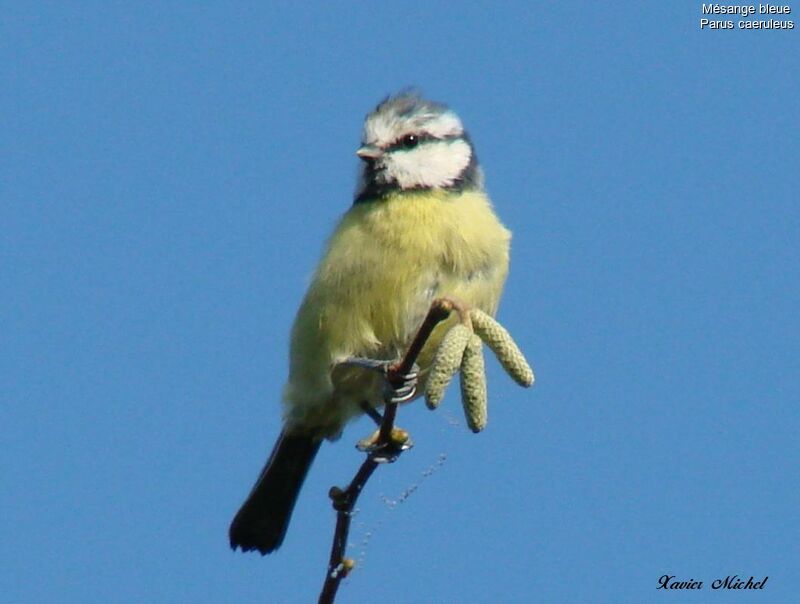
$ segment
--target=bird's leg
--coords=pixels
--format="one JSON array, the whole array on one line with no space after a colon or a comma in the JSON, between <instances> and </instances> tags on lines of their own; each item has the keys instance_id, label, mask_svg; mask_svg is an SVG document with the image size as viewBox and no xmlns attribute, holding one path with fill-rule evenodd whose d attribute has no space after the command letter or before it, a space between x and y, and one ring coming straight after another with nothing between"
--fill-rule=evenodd
<instances>
[{"instance_id":1,"label":"bird's leg","mask_svg":"<svg viewBox=\"0 0 800 604\"><path fill-rule=\"evenodd\" d=\"M378 410L377 410L367 401L361 401L360 405L359 405L363 412L368 416L374 421L376 425L380 426L383 421L383 417Z\"/></svg>"},{"instance_id":2,"label":"bird's leg","mask_svg":"<svg viewBox=\"0 0 800 604\"><path fill-rule=\"evenodd\" d=\"M393 462L400 453L414 445L408 433L394 425L398 404L414 399L418 382L419 368L415 361L436 326L454 311L458 312L461 321L469 324L469 307L456 299L444 297L434 300L428 313L409 346L404 357L395 362L354 357L343 360L341 364L382 372L384 379L383 395L386 412L381 416L371 405L362 403L362 408L380 427L376 433L358 443L357 448L368 453L371 460L378 462Z\"/></svg>"},{"instance_id":3,"label":"bird's leg","mask_svg":"<svg viewBox=\"0 0 800 604\"><path fill-rule=\"evenodd\" d=\"M401 372L398 362L352 357L341 362L341 364L379 372L383 378L383 399L388 411L395 409L398 404L406 402L415 397L420 368L415 363L409 372ZM386 415L382 415L364 400L360 407L378 424L379 429L370 436L359 441L357 445L358 449L369 454L374 461L381 463L395 461L399 454L414 446L407 432L393 424L394 413L391 417L391 428L386 434L387 419Z\"/></svg>"},{"instance_id":4,"label":"bird's leg","mask_svg":"<svg viewBox=\"0 0 800 604\"><path fill-rule=\"evenodd\" d=\"M396 460L402 452L412 447L413 443L407 431L395 425L394 420L398 404L406 402L415 397L419 373L419 367L415 362L409 371L403 371L400 362L386 364L383 370L385 378L383 394L386 408L382 421L377 432L367 439L360 441L357 446L361 450L367 452L374 461L381 463L390 463Z\"/></svg>"}]
</instances>

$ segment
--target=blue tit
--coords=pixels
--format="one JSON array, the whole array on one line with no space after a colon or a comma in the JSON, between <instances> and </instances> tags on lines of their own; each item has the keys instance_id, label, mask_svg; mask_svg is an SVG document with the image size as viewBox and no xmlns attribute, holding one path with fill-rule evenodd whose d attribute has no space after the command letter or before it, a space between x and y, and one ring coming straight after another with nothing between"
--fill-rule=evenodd
<instances>
[{"instance_id":1,"label":"blue tit","mask_svg":"<svg viewBox=\"0 0 800 604\"><path fill-rule=\"evenodd\" d=\"M342 217L327 245L293 324L291 338L288 381L283 392L283 429L258 480L231 524L229 533L232 549L258 550L262 555L276 550L282 543L298 493L323 439L336 440L347 423L364 412L364 404L379 408L384 403L382 376L344 362L351 358L395 360L402 356L434 299L446 296L494 315L508 273L510 234L494 213L471 140L457 115L444 105L405 92L385 99L366 117L361 147L355 152L362 162L354 203ZM440 323L418 358L418 394L423 393L428 369L438 345L448 326Z\"/></svg>"}]
</instances>

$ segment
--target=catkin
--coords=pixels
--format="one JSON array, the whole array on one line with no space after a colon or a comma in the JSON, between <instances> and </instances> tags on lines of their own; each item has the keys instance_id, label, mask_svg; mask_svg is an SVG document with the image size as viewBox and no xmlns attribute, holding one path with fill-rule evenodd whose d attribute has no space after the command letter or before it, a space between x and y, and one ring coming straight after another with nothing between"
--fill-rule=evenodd
<instances>
[{"instance_id":1,"label":"catkin","mask_svg":"<svg viewBox=\"0 0 800 604\"><path fill-rule=\"evenodd\" d=\"M470 312L471 321L476 334L490 347L507 373L519 384L525 387L531 386L534 381L533 371L522 353L507 330L500 325L496 320L479 309L473 308Z\"/></svg>"},{"instance_id":2,"label":"catkin","mask_svg":"<svg viewBox=\"0 0 800 604\"><path fill-rule=\"evenodd\" d=\"M473 432L480 432L486 426L488 413L487 408L487 389L481 339L476 335L471 335L467 346L463 353L460 375L460 385L462 401L466 420L469 427Z\"/></svg>"},{"instance_id":3,"label":"catkin","mask_svg":"<svg viewBox=\"0 0 800 604\"><path fill-rule=\"evenodd\" d=\"M464 352L472 333L468 327L460 323L452 327L443 338L432 363L426 386L426 405L431 409L436 409L444 397L444 391L461 365Z\"/></svg>"}]
</instances>

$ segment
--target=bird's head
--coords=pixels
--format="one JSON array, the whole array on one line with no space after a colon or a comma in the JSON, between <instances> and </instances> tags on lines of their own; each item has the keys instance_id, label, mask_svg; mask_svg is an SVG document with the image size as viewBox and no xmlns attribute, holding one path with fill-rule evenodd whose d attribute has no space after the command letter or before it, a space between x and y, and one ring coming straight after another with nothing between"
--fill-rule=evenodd
<instances>
[{"instance_id":1,"label":"bird's head","mask_svg":"<svg viewBox=\"0 0 800 604\"><path fill-rule=\"evenodd\" d=\"M459 117L444 105L424 99L415 93L404 92L383 101L366 117L361 147L355 152L364 163L356 196L356 202L380 198L392 192L436 188L447 189L482 188L482 177L472 145Z\"/></svg>"}]
</instances>

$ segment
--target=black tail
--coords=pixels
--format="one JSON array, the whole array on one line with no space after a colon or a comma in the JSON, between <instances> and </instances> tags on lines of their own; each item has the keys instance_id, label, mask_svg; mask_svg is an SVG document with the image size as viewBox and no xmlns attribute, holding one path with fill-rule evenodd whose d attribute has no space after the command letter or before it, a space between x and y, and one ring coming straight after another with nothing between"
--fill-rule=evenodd
<instances>
[{"instance_id":1,"label":"black tail","mask_svg":"<svg viewBox=\"0 0 800 604\"><path fill-rule=\"evenodd\" d=\"M258 550L263 556L279 548L284 538L298 494L322 441L309 436L287 434L285 429L281 434L266 464L247 499L236 515L229 529L230 545L235 550L238 546L244 551Z\"/></svg>"}]
</instances>

